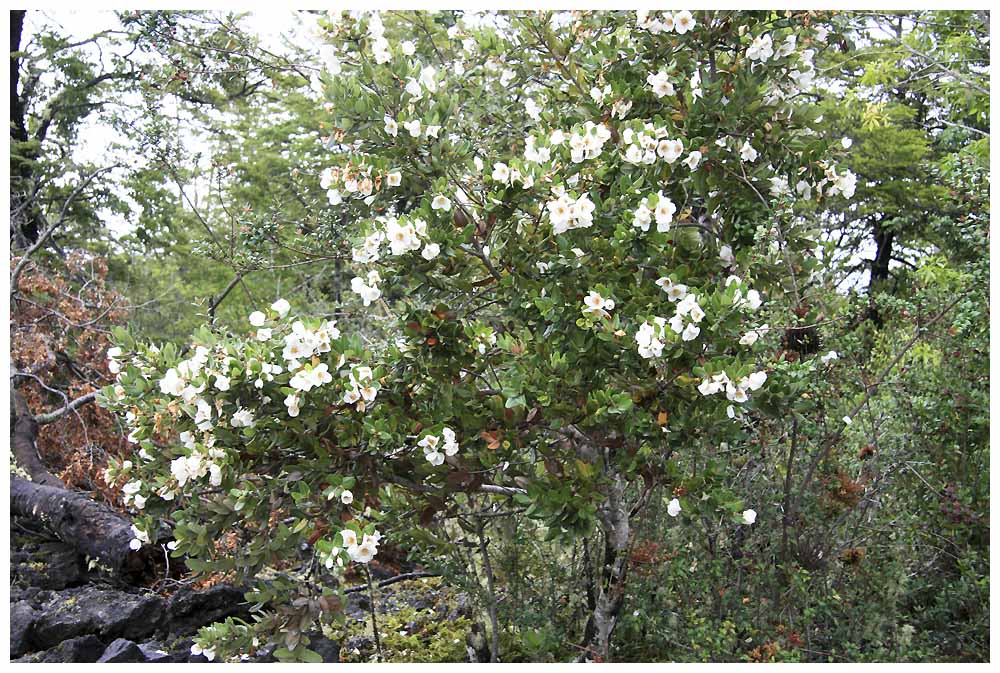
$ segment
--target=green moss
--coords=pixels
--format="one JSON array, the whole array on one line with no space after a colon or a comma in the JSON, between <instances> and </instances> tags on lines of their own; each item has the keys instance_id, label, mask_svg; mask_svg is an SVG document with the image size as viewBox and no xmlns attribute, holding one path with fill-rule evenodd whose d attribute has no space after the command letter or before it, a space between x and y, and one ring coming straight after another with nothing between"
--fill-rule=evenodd
<instances>
[{"instance_id":1,"label":"green moss","mask_svg":"<svg viewBox=\"0 0 1000 673\"><path fill-rule=\"evenodd\" d=\"M454 595L450 588L443 586L440 578L429 578L418 582L410 582L386 592L383 596L392 611L387 614L380 614L377 619L384 660L398 663L467 662L465 638L473 623L466 617L447 620L440 619L441 607L450 610L454 607ZM374 655L374 643L356 652L346 647L347 641L359 636L372 637L371 620L348 622L346 627L330 635L345 645L340 657L343 662L370 662ZM417 610L408 604L418 598L430 596L435 602L426 609Z\"/></svg>"}]
</instances>

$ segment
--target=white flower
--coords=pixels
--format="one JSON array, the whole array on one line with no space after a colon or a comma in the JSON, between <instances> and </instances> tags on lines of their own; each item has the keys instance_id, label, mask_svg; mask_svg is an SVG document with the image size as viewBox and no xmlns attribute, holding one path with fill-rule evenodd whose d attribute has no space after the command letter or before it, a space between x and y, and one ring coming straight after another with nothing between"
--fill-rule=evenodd
<instances>
[{"instance_id":1,"label":"white flower","mask_svg":"<svg viewBox=\"0 0 1000 673\"><path fill-rule=\"evenodd\" d=\"M648 75L646 80L653 91L657 98L674 95L675 91L671 82L669 81L667 73L662 71Z\"/></svg>"},{"instance_id":2,"label":"white flower","mask_svg":"<svg viewBox=\"0 0 1000 673\"><path fill-rule=\"evenodd\" d=\"M228 391L230 388L231 380L227 377L220 374L216 376L215 383L215 387L220 391Z\"/></svg>"},{"instance_id":3,"label":"white flower","mask_svg":"<svg viewBox=\"0 0 1000 673\"><path fill-rule=\"evenodd\" d=\"M442 428L442 434L444 441L443 452L448 456L453 456L458 452L459 448L456 438L455 432L447 427ZM495 336L493 340L495 343Z\"/></svg>"},{"instance_id":4,"label":"white flower","mask_svg":"<svg viewBox=\"0 0 1000 673\"><path fill-rule=\"evenodd\" d=\"M194 421L199 430L204 431L210 430L212 426L212 408L206 400L198 399L196 405L196 414L194 418Z\"/></svg>"},{"instance_id":5,"label":"white flower","mask_svg":"<svg viewBox=\"0 0 1000 673\"><path fill-rule=\"evenodd\" d=\"M625 119L625 118L631 109L633 104L632 101L622 99L614 102L612 106L612 112L613 116L619 119Z\"/></svg>"},{"instance_id":6,"label":"white flower","mask_svg":"<svg viewBox=\"0 0 1000 673\"><path fill-rule=\"evenodd\" d=\"M585 308L583 312L607 316L607 310L613 309L616 303L612 300L603 298L597 291L590 291L584 299Z\"/></svg>"},{"instance_id":7,"label":"white flower","mask_svg":"<svg viewBox=\"0 0 1000 673\"><path fill-rule=\"evenodd\" d=\"M847 137L843 137L841 140L841 144L844 149L848 149L852 146L853 142L852 138Z\"/></svg>"},{"instance_id":8,"label":"white flower","mask_svg":"<svg viewBox=\"0 0 1000 673\"><path fill-rule=\"evenodd\" d=\"M289 417L297 417L300 412L300 399L298 395L294 394L290 394L285 398L284 403L287 408Z\"/></svg>"},{"instance_id":9,"label":"white flower","mask_svg":"<svg viewBox=\"0 0 1000 673\"><path fill-rule=\"evenodd\" d=\"M851 425L853 421L851 417L849 416L844 416L842 420L845 424L846 425Z\"/></svg>"},{"instance_id":10,"label":"white flower","mask_svg":"<svg viewBox=\"0 0 1000 673\"><path fill-rule=\"evenodd\" d=\"M799 196L804 199L810 199L811 195L811 187L809 183L804 180L800 180L796 185L795 189Z\"/></svg>"},{"instance_id":11,"label":"white flower","mask_svg":"<svg viewBox=\"0 0 1000 673\"><path fill-rule=\"evenodd\" d=\"M439 244L433 242L429 242L424 245L424 249L420 252L422 257L427 260L432 260L440 254L440 248Z\"/></svg>"},{"instance_id":12,"label":"white flower","mask_svg":"<svg viewBox=\"0 0 1000 673\"><path fill-rule=\"evenodd\" d=\"M323 363L311 368L305 368L300 370L290 379L289 384L292 388L306 393L314 387L318 387L333 380L329 372L327 364Z\"/></svg>"},{"instance_id":13,"label":"white flower","mask_svg":"<svg viewBox=\"0 0 1000 673\"><path fill-rule=\"evenodd\" d=\"M289 312L291 307L289 302L282 298L280 298L273 303L272 302L271 308L279 314L279 318L284 318Z\"/></svg>"},{"instance_id":14,"label":"white flower","mask_svg":"<svg viewBox=\"0 0 1000 673\"><path fill-rule=\"evenodd\" d=\"M635 338L638 348L639 355L644 358L648 359L661 356L664 345L661 340L662 334L662 324L658 323L663 319L659 317L657 326L644 321L636 333Z\"/></svg>"},{"instance_id":15,"label":"white flower","mask_svg":"<svg viewBox=\"0 0 1000 673\"><path fill-rule=\"evenodd\" d=\"M700 328L693 323L689 323L685 328L681 334L682 340L686 341L690 341L696 338L700 333Z\"/></svg>"},{"instance_id":16,"label":"white flower","mask_svg":"<svg viewBox=\"0 0 1000 673\"><path fill-rule=\"evenodd\" d=\"M528 97L524 102L525 112L530 118L536 121L540 121L540 115L541 109L534 99Z\"/></svg>"},{"instance_id":17,"label":"white flower","mask_svg":"<svg viewBox=\"0 0 1000 673\"><path fill-rule=\"evenodd\" d=\"M743 512L743 520L747 525L751 525L755 523L757 516L756 511L752 509L748 509Z\"/></svg>"},{"instance_id":18,"label":"white flower","mask_svg":"<svg viewBox=\"0 0 1000 673\"><path fill-rule=\"evenodd\" d=\"M683 163L692 171L696 169L700 162L702 158L702 154L699 150L694 150L688 154L687 158L683 160L682 164Z\"/></svg>"},{"instance_id":19,"label":"white flower","mask_svg":"<svg viewBox=\"0 0 1000 673\"><path fill-rule=\"evenodd\" d=\"M397 171L394 171L387 174L386 179L387 186L391 187L395 187L401 185L401 172Z\"/></svg>"},{"instance_id":20,"label":"white flower","mask_svg":"<svg viewBox=\"0 0 1000 673\"><path fill-rule=\"evenodd\" d=\"M231 424L233 428L242 427L252 427L254 423L254 418L252 412L249 410L240 407L233 415L231 419Z\"/></svg>"},{"instance_id":21,"label":"white flower","mask_svg":"<svg viewBox=\"0 0 1000 673\"><path fill-rule=\"evenodd\" d=\"M748 162L752 162L756 160L758 156L758 152L750 145L749 140L746 140L742 146L741 145L740 154L741 160Z\"/></svg>"},{"instance_id":22,"label":"white flower","mask_svg":"<svg viewBox=\"0 0 1000 673\"><path fill-rule=\"evenodd\" d=\"M680 156L683 152L683 144L681 140L677 139L673 140L663 139L657 145L656 153L669 164L673 164Z\"/></svg>"},{"instance_id":23,"label":"white flower","mask_svg":"<svg viewBox=\"0 0 1000 673\"><path fill-rule=\"evenodd\" d=\"M220 486L222 482L222 474L221 467L214 463L208 465L210 477L209 482L211 486Z\"/></svg>"},{"instance_id":24,"label":"white flower","mask_svg":"<svg viewBox=\"0 0 1000 673\"><path fill-rule=\"evenodd\" d=\"M377 548L379 537L377 533L371 536L365 535L361 543L349 546L347 552L353 561L366 564L370 562L377 553Z\"/></svg>"},{"instance_id":25,"label":"white flower","mask_svg":"<svg viewBox=\"0 0 1000 673\"><path fill-rule=\"evenodd\" d=\"M412 250L417 250L420 246L420 242L412 225L408 224L402 224L394 218L389 218L386 224L385 235L389 242L391 253L394 255L400 255Z\"/></svg>"},{"instance_id":26,"label":"white flower","mask_svg":"<svg viewBox=\"0 0 1000 673\"><path fill-rule=\"evenodd\" d=\"M342 543L345 548L356 547L358 543L356 534L353 530L347 529L343 529L340 533L342 539Z\"/></svg>"},{"instance_id":27,"label":"white flower","mask_svg":"<svg viewBox=\"0 0 1000 673\"><path fill-rule=\"evenodd\" d=\"M250 325L256 327L260 327L264 325L266 321L266 317L264 313L260 311L255 311L250 314L249 319Z\"/></svg>"},{"instance_id":28,"label":"white flower","mask_svg":"<svg viewBox=\"0 0 1000 673\"><path fill-rule=\"evenodd\" d=\"M410 41L405 41L400 44L401 50L404 55L411 56L415 54L416 48L414 42Z\"/></svg>"},{"instance_id":29,"label":"white flower","mask_svg":"<svg viewBox=\"0 0 1000 673\"><path fill-rule=\"evenodd\" d=\"M351 282L351 287L352 291L360 295L363 301L364 306L368 306L373 302L380 298L381 292L373 280L371 274L375 273L377 278L377 272L373 271L369 273L368 284L365 279L360 277L353 278Z\"/></svg>"},{"instance_id":30,"label":"white flower","mask_svg":"<svg viewBox=\"0 0 1000 673\"><path fill-rule=\"evenodd\" d=\"M772 38L767 34L754 38L750 46L747 50L746 54L749 59L754 60L765 61L773 56L773 49Z\"/></svg>"},{"instance_id":31,"label":"white flower","mask_svg":"<svg viewBox=\"0 0 1000 673\"><path fill-rule=\"evenodd\" d=\"M159 383L160 390L165 394L170 394L176 396L180 396L185 388L185 382L180 378L176 369L172 368L167 370L163 378Z\"/></svg>"},{"instance_id":32,"label":"white flower","mask_svg":"<svg viewBox=\"0 0 1000 673\"><path fill-rule=\"evenodd\" d=\"M388 115L384 116L384 129L386 133L394 137L398 136L398 124L395 119Z\"/></svg>"},{"instance_id":33,"label":"white flower","mask_svg":"<svg viewBox=\"0 0 1000 673\"><path fill-rule=\"evenodd\" d=\"M760 295L758 291L752 289L747 292L746 299L749 306L752 310L756 310L762 305L762 301Z\"/></svg>"},{"instance_id":34,"label":"white flower","mask_svg":"<svg viewBox=\"0 0 1000 673\"><path fill-rule=\"evenodd\" d=\"M703 92L701 88L701 78L699 69L695 71L690 81L692 99L698 99L703 96Z\"/></svg>"},{"instance_id":35,"label":"white flower","mask_svg":"<svg viewBox=\"0 0 1000 673\"><path fill-rule=\"evenodd\" d=\"M669 516L674 517L678 516L682 509L678 499L674 497L669 503L667 508L667 512Z\"/></svg>"},{"instance_id":36,"label":"white flower","mask_svg":"<svg viewBox=\"0 0 1000 673\"><path fill-rule=\"evenodd\" d=\"M835 360L839 359L839 354L835 351L831 350L826 354L820 357L821 362L826 363Z\"/></svg>"},{"instance_id":37,"label":"white flower","mask_svg":"<svg viewBox=\"0 0 1000 673\"><path fill-rule=\"evenodd\" d=\"M439 194L434 197L431 204L431 208L435 210L451 210L451 200L442 194Z\"/></svg>"},{"instance_id":38,"label":"white flower","mask_svg":"<svg viewBox=\"0 0 1000 673\"><path fill-rule=\"evenodd\" d=\"M339 205L343 200L342 196L339 190L332 189L327 191L327 195L328 201L330 205Z\"/></svg>"},{"instance_id":39,"label":"white flower","mask_svg":"<svg viewBox=\"0 0 1000 673\"><path fill-rule=\"evenodd\" d=\"M661 192L659 192L656 206L653 212L656 220L658 232L665 232L669 231L673 216L676 211L676 206L672 201Z\"/></svg>"},{"instance_id":40,"label":"white flower","mask_svg":"<svg viewBox=\"0 0 1000 673\"><path fill-rule=\"evenodd\" d=\"M752 346L761 337L769 331L768 325L764 325L759 328L750 331L743 335L739 342L742 345Z\"/></svg>"},{"instance_id":41,"label":"white flower","mask_svg":"<svg viewBox=\"0 0 1000 673\"><path fill-rule=\"evenodd\" d=\"M673 14L674 24L674 30L679 34L685 34L696 25L696 21L689 10L683 10L674 15Z\"/></svg>"},{"instance_id":42,"label":"white flower","mask_svg":"<svg viewBox=\"0 0 1000 673\"><path fill-rule=\"evenodd\" d=\"M403 123L404 128L409 132L411 136L415 138L421 136L421 124L420 120L412 120Z\"/></svg>"},{"instance_id":43,"label":"white flower","mask_svg":"<svg viewBox=\"0 0 1000 673\"><path fill-rule=\"evenodd\" d=\"M341 495L340 499L343 505L349 505L353 503L354 498L353 493L349 490L345 490Z\"/></svg>"},{"instance_id":44,"label":"white flower","mask_svg":"<svg viewBox=\"0 0 1000 673\"><path fill-rule=\"evenodd\" d=\"M731 266L735 261L734 255L731 246L727 245L724 245L720 247L719 257L727 266Z\"/></svg>"},{"instance_id":45,"label":"white flower","mask_svg":"<svg viewBox=\"0 0 1000 673\"><path fill-rule=\"evenodd\" d=\"M758 371L749 375L746 380L750 390L757 390L766 382L767 376L766 371Z\"/></svg>"},{"instance_id":46,"label":"white flower","mask_svg":"<svg viewBox=\"0 0 1000 673\"><path fill-rule=\"evenodd\" d=\"M638 228L645 232L649 230L650 225L652 221L652 211L643 202L634 212L632 226Z\"/></svg>"},{"instance_id":47,"label":"white flower","mask_svg":"<svg viewBox=\"0 0 1000 673\"><path fill-rule=\"evenodd\" d=\"M437 138L441 128L441 126L437 125L431 125L426 128L425 135L426 138Z\"/></svg>"},{"instance_id":48,"label":"white flower","mask_svg":"<svg viewBox=\"0 0 1000 673\"><path fill-rule=\"evenodd\" d=\"M505 164L500 162L494 163L492 174L492 179L499 182L506 183L510 180L510 168Z\"/></svg>"},{"instance_id":49,"label":"white flower","mask_svg":"<svg viewBox=\"0 0 1000 673\"><path fill-rule=\"evenodd\" d=\"M769 191L772 196L779 197L790 194L791 191L789 185L787 177L783 176L774 176L768 179L771 183Z\"/></svg>"},{"instance_id":50,"label":"white flower","mask_svg":"<svg viewBox=\"0 0 1000 673\"><path fill-rule=\"evenodd\" d=\"M554 200L547 203L547 207L554 234L560 234L570 229L591 227L593 223L593 213L595 206L587 194L582 195L575 201L565 193Z\"/></svg>"}]
</instances>

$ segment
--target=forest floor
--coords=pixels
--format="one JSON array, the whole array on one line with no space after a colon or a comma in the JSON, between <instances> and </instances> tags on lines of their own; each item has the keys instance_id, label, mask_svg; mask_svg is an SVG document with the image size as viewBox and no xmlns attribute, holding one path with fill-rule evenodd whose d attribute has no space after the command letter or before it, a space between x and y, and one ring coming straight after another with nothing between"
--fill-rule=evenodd
<instances>
[{"instance_id":1,"label":"forest floor","mask_svg":"<svg viewBox=\"0 0 1000 673\"><path fill-rule=\"evenodd\" d=\"M15 662L85 663L96 662L206 662L205 657L189 653L198 628L229 617L250 618L242 590L224 583L200 589L177 582L158 582L153 588L125 586L87 567L86 560L68 545L16 518L11 520L10 552L11 556L11 660ZM377 621L383 661L465 661L471 610L467 597L444 585L439 577L423 577L376 589ZM318 652L325 662L373 662L377 656L368 592L349 593L345 625L310 634L310 648ZM274 661L269 647L244 660L257 662Z\"/></svg>"}]
</instances>

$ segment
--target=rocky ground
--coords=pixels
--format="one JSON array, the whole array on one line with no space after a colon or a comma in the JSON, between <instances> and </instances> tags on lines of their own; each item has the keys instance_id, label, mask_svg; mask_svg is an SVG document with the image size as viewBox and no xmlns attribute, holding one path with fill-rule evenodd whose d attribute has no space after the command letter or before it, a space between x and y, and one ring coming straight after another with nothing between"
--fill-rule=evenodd
<instances>
[{"instance_id":1,"label":"rocky ground","mask_svg":"<svg viewBox=\"0 0 1000 673\"><path fill-rule=\"evenodd\" d=\"M206 662L205 657L190 654L192 638L200 627L231 616L249 618L242 589L220 584L200 591L186 586L171 593L155 593L149 589L116 585L87 568L85 560L69 546L48 537L43 532L30 530L15 520L11 529L11 660L15 662ZM395 584L378 590L377 601L379 627L385 660L406 660L463 661L470 611L467 598L441 586L439 578L425 578ZM375 650L367 592L349 595L347 627L324 634L312 633L310 648L322 655L325 662L373 660ZM273 661L266 652L254 661Z\"/></svg>"}]
</instances>

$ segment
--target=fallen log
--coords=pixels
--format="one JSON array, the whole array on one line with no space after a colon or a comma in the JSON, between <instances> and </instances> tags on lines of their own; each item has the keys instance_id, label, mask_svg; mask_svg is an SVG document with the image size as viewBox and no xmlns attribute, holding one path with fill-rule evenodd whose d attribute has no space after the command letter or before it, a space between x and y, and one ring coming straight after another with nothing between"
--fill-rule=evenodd
<instances>
[{"instance_id":1,"label":"fallen log","mask_svg":"<svg viewBox=\"0 0 1000 673\"><path fill-rule=\"evenodd\" d=\"M98 563L111 574L129 583L137 583L148 577L162 561L163 551L154 545L146 545L136 551L129 546L133 536L130 519L107 506L93 500L84 493L29 481L10 475L11 514L39 522L64 542Z\"/></svg>"}]
</instances>

